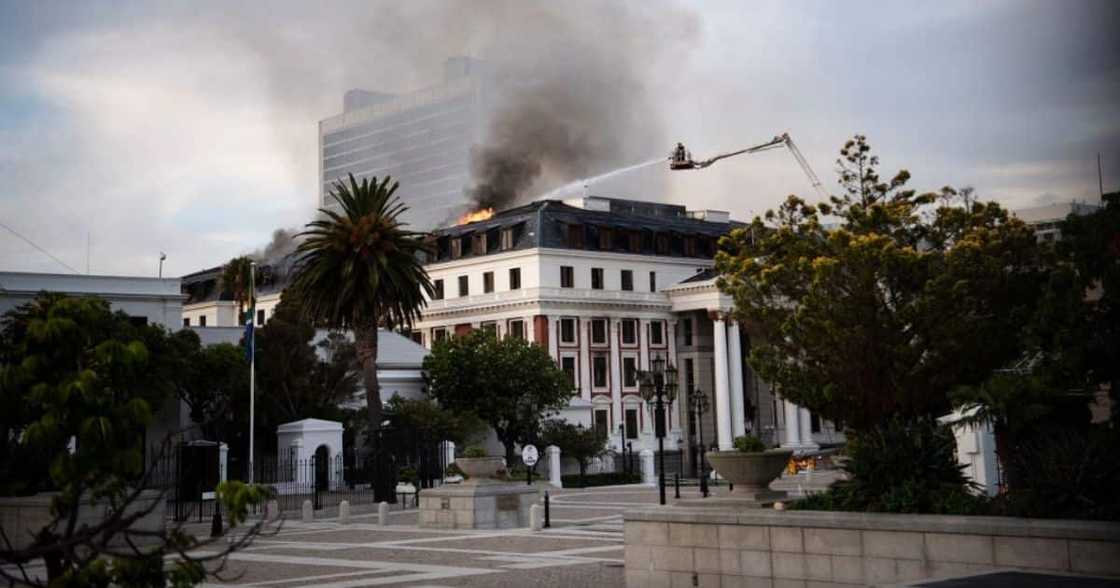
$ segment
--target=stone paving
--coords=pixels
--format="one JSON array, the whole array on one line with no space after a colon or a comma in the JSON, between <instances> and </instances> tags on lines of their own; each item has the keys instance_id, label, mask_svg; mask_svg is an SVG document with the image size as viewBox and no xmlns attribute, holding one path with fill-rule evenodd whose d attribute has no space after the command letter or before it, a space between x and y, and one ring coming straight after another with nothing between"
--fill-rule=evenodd
<instances>
[{"instance_id":1,"label":"stone paving","mask_svg":"<svg viewBox=\"0 0 1120 588\"><path fill-rule=\"evenodd\" d=\"M350 524L342 525L330 517L308 523L288 519L278 534L260 538L249 548L230 557L222 581L212 581L205 586L352 588L368 586L521 586L574 588L582 586L612 587L624 585L624 557L622 512L632 506L657 504L657 489L639 486L626 486L577 490L550 490L552 528L537 532L521 529L479 531L419 529L415 510L391 512L390 525L377 526L375 513L352 515ZM696 488L682 489L682 498L699 496ZM337 513L318 511L326 518Z\"/></svg>"}]
</instances>

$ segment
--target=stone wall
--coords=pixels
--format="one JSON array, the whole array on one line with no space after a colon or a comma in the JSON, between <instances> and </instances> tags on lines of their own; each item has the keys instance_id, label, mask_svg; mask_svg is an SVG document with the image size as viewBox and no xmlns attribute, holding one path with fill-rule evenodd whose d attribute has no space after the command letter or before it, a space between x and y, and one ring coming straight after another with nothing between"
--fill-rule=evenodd
<instances>
[{"instance_id":1,"label":"stone wall","mask_svg":"<svg viewBox=\"0 0 1120 588\"><path fill-rule=\"evenodd\" d=\"M755 510L725 511L708 508L674 507L628 511L625 515L625 548L626 582L629 587L663 586L813 588L893 584L927 578L950 577L997 569L1015 569L1094 575L1120 578L1120 524L1083 521L863 513Z\"/></svg>"},{"instance_id":2,"label":"stone wall","mask_svg":"<svg viewBox=\"0 0 1120 588\"><path fill-rule=\"evenodd\" d=\"M0 497L0 525L11 542L14 549L22 549L32 543L34 535L51 522L50 506L55 494L50 492L22 497ZM146 490L127 508L126 513L132 513L146 508L156 501L153 509L131 526L134 530L158 531L165 529L166 505L163 494L154 490ZM107 516L108 505L102 502L83 504L78 513L78 526L94 524Z\"/></svg>"}]
</instances>

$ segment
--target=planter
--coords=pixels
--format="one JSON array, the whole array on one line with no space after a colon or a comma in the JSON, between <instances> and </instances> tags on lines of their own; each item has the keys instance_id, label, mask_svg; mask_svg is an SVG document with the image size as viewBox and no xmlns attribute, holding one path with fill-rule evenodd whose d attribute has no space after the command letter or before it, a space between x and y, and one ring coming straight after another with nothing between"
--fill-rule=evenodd
<instances>
[{"instance_id":1,"label":"planter","mask_svg":"<svg viewBox=\"0 0 1120 588\"><path fill-rule=\"evenodd\" d=\"M468 478L463 484L473 485L493 483L498 483L498 481L493 479L500 471L506 469L503 457L484 457L482 458L456 458L455 463L459 468Z\"/></svg>"},{"instance_id":2,"label":"planter","mask_svg":"<svg viewBox=\"0 0 1120 588\"><path fill-rule=\"evenodd\" d=\"M734 486L730 496L760 502L772 501L784 498L785 492L771 492L768 485L782 474L793 452L787 449L773 449L762 452L719 451L706 453L706 457L718 474Z\"/></svg>"}]
</instances>

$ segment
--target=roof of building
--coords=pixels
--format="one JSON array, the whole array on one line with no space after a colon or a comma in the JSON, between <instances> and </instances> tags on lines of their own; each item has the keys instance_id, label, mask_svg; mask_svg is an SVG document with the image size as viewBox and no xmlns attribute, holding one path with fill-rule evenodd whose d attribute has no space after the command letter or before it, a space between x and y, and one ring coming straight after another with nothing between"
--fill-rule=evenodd
<instances>
[{"instance_id":1,"label":"roof of building","mask_svg":"<svg viewBox=\"0 0 1120 588\"><path fill-rule=\"evenodd\" d=\"M165 278L149 277L43 273L2 271L0 275L0 291L36 293L42 291L49 291L77 295L85 294L102 296L151 297L180 297L180 278Z\"/></svg>"},{"instance_id":2,"label":"roof of building","mask_svg":"<svg viewBox=\"0 0 1120 588\"><path fill-rule=\"evenodd\" d=\"M487 253L543 247L556 248L570 248L568 226L585 227L588 231L585 240L591 249L598 249L598 231L609 229L618 231L618 235L635 233L641 236L640 251L633 251L619 245L617 240L612 243L611 250L631 253L654 254L653 234L663 234L674 238L697 237L713 242L732 228L743 224L728 219L727 214L719 211L706 211L701 215L688 211L684 206L614 198L590 197L565 201L545 199L502 211L485 220L441 228L432 232L438 248L437 260L448 259L446 243L450 240L481 234L488 234ZM498 231L507 228L513 229L513 243L509 247L499 248ZM671 252L662 255L682 255L674 241ZM697 256L710 258L714 251L703 250ZM461 248L462 257L470 256L470 246Z\"/></svg>"},{"instance_id":3,"label":"roof of building","mask_svg":"<svg viewBox=\"0 0 1120 588\"><path fill-rule=\"evenodd\" d=\"M205 269L185 275L180 278L182 291L188 298L184 303L188 305L205 302L222 301L233 301L233 293L224 291L219 288L222 274L225 266L221 265ZM263 276L260 283L256 284L258 297L279 292L283 289L285 281L281 279L273 279L270 266L258 266L259 270Z\"/></svg>"}]
</instances>

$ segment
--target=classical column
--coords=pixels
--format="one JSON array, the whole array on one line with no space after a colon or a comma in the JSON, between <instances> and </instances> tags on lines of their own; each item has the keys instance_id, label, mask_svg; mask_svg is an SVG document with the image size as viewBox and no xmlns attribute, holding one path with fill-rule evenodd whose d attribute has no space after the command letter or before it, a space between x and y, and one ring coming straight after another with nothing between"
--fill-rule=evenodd
<instances>
[{"instance_id":1,"label":"classical column","mask_svg":"<svg viewBox=\"0 0 1120 588\"><path fill-rule=\"evenodd\" d=\"M552 322L551 317L541 316L537 318L543 318L546 324L542 330L547 334L547 344L550 356L554 358L559 364L560 360L558 346L558 341L559 321L549 327ZM577 375L577 386L578 384L578 373Z\"/></svg>"},{"instance_id":2,"label":"classical column","mask_svg":"<svg viewBox=\"0 0 1120 588\"><path fill-rule=\"evenodd\" d=\"M794 448L800 447L801 443L800 437L799 410L797 406L788 400L783 399L783 403L785 422L785 441L782 446Z\"/></svg>"},{"instance_id":3,"label":"classical column","mask_svg":"<svg viewBox=\"0 0 1120 588\"><path fill-rule=\"evenodd\" d=\"M713 326L715 362L715 405L714 409L717 425L717 441L719 450L731 450L733 446L732 442L730 412L731 408L729 390L726 325L722 316L717 313L712 313Z\"/></svg>"},{"instance_id":4,"label":"classical column","mask_svg":"<svg viewBox=\"0 0 1120 588\"><path fill-rule=\"evenodd\" d=\"M811 426L811 416L808 408L799 407L800 435L800 440L802 447L817 449L819 446L813 440Z\"/></svg>"},{"instance_id":5,"label":"classical column","mask_svg":"<svg viewBox=\"0 0 1120 588\"><path fill-rule=\"evenodd\" d=\"M588 401L591 399L592 368L589 351L589 321L582 317L577 319L576 337L578 346L578 358L577 362L579 374L579 380L581 389L581 398Z\"/></svg>"},{"instance_id":6,"label":"classical column","mask_svg":"<svg viewBox=\"0 0 1120 588\"><path fill-rule=\"evenodd\" d=\"M743 380L742 375L743 369L739 327L737 322L731 321L728 326L729 348L729 370L730 374L732 431L733 437L745 436L745 404Z\"/></svg>"},{"instance_id":7,"label":"classical column","mask_svg":"<svg viewBox=\"0 0 1120 588\"><path fill-rule=\"evenodd\" d=\"M638 326L639 350L638 368L641 370L649 370L651 365L649 356L650 352L649 345L649 321L645 319L640 319Z\"/></svg>"},{"instance_id":8,"label":"classical column","mask_svg":"<svg viewBox=\"0 0 1120 588\"><path fill-rule=\"evenodd\" d=\"M610 346L609 369L609 383L614 412L619 423L624 422L625 416L622 411L622 397L621 362L619 345L621 333L620 320L612 318L608 323L607 332L608 342ZM626 439L620 439L621 443L625 444Z\"/></svg>"}]
</instances>

